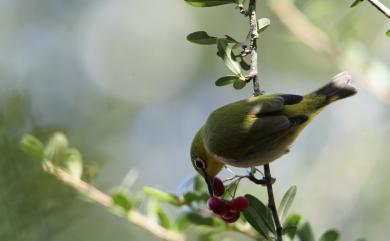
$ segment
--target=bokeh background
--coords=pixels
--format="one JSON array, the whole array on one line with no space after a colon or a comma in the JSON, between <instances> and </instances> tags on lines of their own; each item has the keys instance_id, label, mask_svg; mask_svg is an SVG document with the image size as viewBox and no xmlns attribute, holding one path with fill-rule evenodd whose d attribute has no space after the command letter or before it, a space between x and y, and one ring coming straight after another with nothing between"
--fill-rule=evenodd
<instances>
[{"instance_id":1,"label":"bokeh background","mask_svg":"<svg viewBox=\"0 0 390 241\"><path fill-rule=\"evenodd\" d=\"M0 240L27 241L50 240L54 241L155 240L148 233L114 216L102 208L81 201L76 193L42 172L38 164L30 160L19 150L18 143L24 133L33 133L44 139L57 130L62 130L69 137L71 145L80 149L86 162L98 168L93 183L105 191L119 184L130 170L135 170L140 174L133 190L139 190L146 185L177 193L180 183L193 172L189 159L189 148L193 136L212 110L219 106L252 95L250 86L241 91L236 91L231 87L214 87L214 80L230 72L216 56L216 47L192 45L184 39L188 33L202 29L219 36L228 34L237 38L245 38L248 28L247 21L231 6L211 8L194 8L179 0L160 1L104 0L0 0ZM326 0L295 0L295 4L304 15L340 46L344 62L354 76L360 91L357 96L340 102L325 110L302 134L290 153L271 165L273 174L277 179L275 190L278 201L290 185L298 185L297 199L292 209L300 213L311 222L317 235L326 229L333 227L340 229L344 241L365 237L369 240L387 240L390 223L390 194L388 186L390 179L390 73L390 39L384 35L390 24L384 16L367 3L353 9L348 8L352 1ZM286 28L265 1L259 1L258 14L271 19L272 25L261 36L259 46L261 87L267 92L305 93L325 83L343 68L332 57L314 50L303 43ZM257 194L265 199L265 191L246 182L239 192Z\"/></svg>"}]
</instances>

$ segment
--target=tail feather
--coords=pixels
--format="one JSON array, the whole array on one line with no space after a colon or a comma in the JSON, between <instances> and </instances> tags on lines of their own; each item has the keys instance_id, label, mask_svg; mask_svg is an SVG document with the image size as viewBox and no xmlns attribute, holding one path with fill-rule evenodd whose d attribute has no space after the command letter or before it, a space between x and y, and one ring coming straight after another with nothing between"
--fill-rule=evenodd
<instances>
[{"instance_id":1,"label":"tail feather","mask_svg":"<svg viewBox=\"0 0 390 241\"><path fill-rule=\"evenodd\" d=\"M341 99L351 96L357 93L357 88L351 84L352 80L352 79L351 75L347 72L342 72L335 76L330 83L324 86L313 93L313 94L323 96L327 97L326 98L327 103L328 103Z\"/></svg>"}]
</instances>

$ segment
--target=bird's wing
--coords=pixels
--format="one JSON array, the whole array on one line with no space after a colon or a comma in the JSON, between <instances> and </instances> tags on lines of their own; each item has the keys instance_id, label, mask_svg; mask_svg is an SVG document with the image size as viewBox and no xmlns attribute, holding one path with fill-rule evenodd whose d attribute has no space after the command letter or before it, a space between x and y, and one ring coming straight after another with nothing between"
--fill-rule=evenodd
<instances>
[{"instance_id":1,"label":"bird's wing","mask_svg":"<svg viewBox=\"0 0 390 241\"><path fill-rule=\"evenodd\" d=\"M283 109L286 104L290 104L298 102L302 99L298 96L286 95L269 95L249 98L249 99L233 103L218 109L211 114L204 127L204 141L206 149L211 153L223 157L239 161L245 159L248 152L254 152L263 155L259 152L268 152L270 147L281 138L283 138L300 121L283 114Z\"/></svg>"},{"instance_id":2,"label":"bird's wing","mask_svg":"<svg viewBox=\"0 0 390 241\"><path fill-rule=\"evenodd\" d=\"M272 135L276 133L287 131L293 128L297 125L306 121L308 119L303 116L293 116L293 117L285 115L282 111L285 105L291 105L296 104L302 101L303 97L299 95L283 94L273 95L266 98L260 99L251 103L251 108L250 113L247 117L246 124L249 131L253 133L251 136L256 136L256 139L266 137Z\"/></svg>"}]
</instances>

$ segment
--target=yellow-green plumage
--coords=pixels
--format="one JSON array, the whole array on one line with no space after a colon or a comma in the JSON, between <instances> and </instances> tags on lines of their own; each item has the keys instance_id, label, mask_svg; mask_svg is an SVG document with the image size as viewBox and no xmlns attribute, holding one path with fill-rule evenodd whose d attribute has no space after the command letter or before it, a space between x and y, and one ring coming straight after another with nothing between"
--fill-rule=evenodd
<instances>
[{"instance_id":1,"label":"yellow-green plumage","mask_svg":"<svg viewBox=\"0 0 390 241\"><path fill-rule=\"evenodd\" d=\"M351 76L345 72L335 76L331 83L310 94L304 96L285 94L276 94L253 97L226 105L212 112L206 122L200 129L194 138L191 149L191 159L195 169L203 176L215 177L222 167L226 164L238 167L250 167L267 164L282 156L289 151L289 147L303 129L323 107L334 101L356 94L356 88L350 84ZM200 168L197 162L201 161L205 165Z\"/></svg>"}]
</instances>

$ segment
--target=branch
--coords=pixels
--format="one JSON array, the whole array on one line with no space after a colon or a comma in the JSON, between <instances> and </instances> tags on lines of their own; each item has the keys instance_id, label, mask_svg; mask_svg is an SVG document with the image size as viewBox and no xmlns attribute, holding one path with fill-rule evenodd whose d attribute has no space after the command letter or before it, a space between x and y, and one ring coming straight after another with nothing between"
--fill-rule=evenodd
<instances>
[{"instance_id":1,"label":"branch","mask_svg":"<svg viewBox=\"0 0 390 241\"><path fill-rule=\"evenodd\" d=\"M97 203L107 208L117 208L113 202L110 196L104 193L93 186L87 183L82 180L71 175L61 168L55 165L49 161L45 161L43 165L43 169L45 172L54 176L65 184L84 194L88 195L92 199ZM168 230L154 222L149 219L142 214L134 210L130 210L126 215L126 219L130 222L149 232L157 237L167 241L184 241L185 239L181 234Z\"/></svg>"},{"instance_id":2,"label":"branch","mask_svg":"<svg viewBox=\"0 0 390 241\"><path fill-rule=\"evenodd\" d=\"M259 85L258 76L258 65L257 40L259 37L257 22L256 9L256 0L250 0L248 10L250 26L251 36L250 42L251 60L251 66L249 75L253 82L254 96L258 96L261 94ZM275 202L272 185L273 183L273 179L271 175L269 163L264 166L264 181L267 188L268 198L268 205L272 212L273 217L276 227L276 241L282 241L282 229L276 207Z\"/></svg>"},{"instance_id":3,"label":"branch","mask_svg":"<svg viewBox=\"0 0 390 241\"><path fill-rule=\"evenodd\" d=\"M250 79L252 79L253 82L254 96L258 96L261 94L259 85L258 76L258 64L257 43L257 39L259 38L257 22L256 9L256 0L250 0L248 12L249 16L250 28L251 37L250 42L250 47L251 63L249 75Z\"/></svg>"},{"instance_id":4,"label":"branch","mask_svg":"<svg viewBox=\"0 0 390 241\"><path fill-rule=\"evenodd\" d=\"M387 7L382 3L378 0L368 0L369 2L381 12L388 18L390 18L390 9Z\"/></svg>"},{"instance_id":5,"label":"branch","mask_svg":"<svg viewBox=\"0 0 390 241\"><path fill-rule=\"evenodd\" d=\"M266 182L267 191L268 197L269 200L268 205L272 212L273 218L275 222L277 238L277 241L282 241L282 235L283 230L278 215L274 197L272 183L273 183L273 179L271 175L270 169L270 165L266 164L265 166L264 164L264 179Z\"/></svg>"}]
</instances>

